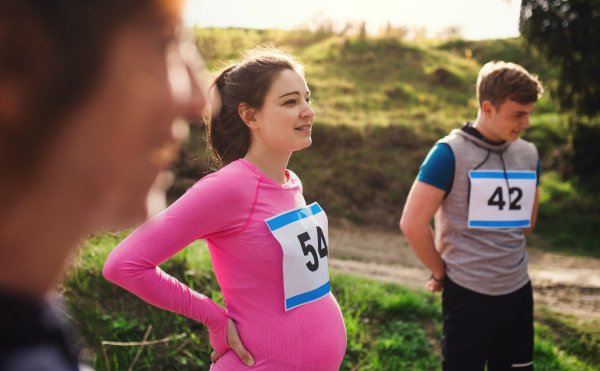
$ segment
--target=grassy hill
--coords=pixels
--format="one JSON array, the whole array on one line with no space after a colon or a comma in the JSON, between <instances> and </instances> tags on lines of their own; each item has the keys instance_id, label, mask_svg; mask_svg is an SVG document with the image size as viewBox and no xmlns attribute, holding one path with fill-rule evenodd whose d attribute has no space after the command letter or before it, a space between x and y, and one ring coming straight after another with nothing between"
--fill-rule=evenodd
<instances>
[{"instance_id":1,"label":"grassy hill","mask_svg":"<svg viewBox=\"0 0 600 371\"><path fill-rule=\"evenodd\" d=\"M268 42L280 47L288 47L294 50L305 65L307 82L312 93L316 115L312 146L292 156L288 167L297 173L303 181L307 202L319 201L334 222L340 218L384 228L397 228L405 200L420 165L434 142L466 121L475 119L477 112L475 85L478 72L483 64L494 59L517 62L540 76L547 91L539 102L532 118L532 128L524 132L524 138L536 144L542 160L542 193L537 234L543 236L540 243L574 253L600 255L595 242L600 235L600 196L579 191L575 182L560 176L569 173L570 139L568 117L559 113L551 97L556 83L557 69L527 49L521 39L472 41L456 40L447 41L431 40L409 41L391 37L376 37L342 36L325 32L238 29L198 28L196 34L198 46L211 70L218 69L225 62L238 56L240 51ZM198 123L192 127L192 135L185 145L176 168L176 181L169 194L173 200L210 170L203 125Z\"/></svg>"}]
</instances>

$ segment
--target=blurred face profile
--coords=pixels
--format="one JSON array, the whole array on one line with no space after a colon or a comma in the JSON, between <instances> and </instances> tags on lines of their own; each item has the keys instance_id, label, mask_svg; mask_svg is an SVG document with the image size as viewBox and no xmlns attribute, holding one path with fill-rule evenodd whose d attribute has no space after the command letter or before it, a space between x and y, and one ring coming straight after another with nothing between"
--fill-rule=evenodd
<instances>
[{"instance_id":1,"label":"blurred face profile","mask_svg":"<svg viewBox=\"0 0 600 371\"><path fill-rule=\"evenodd\" d=\"M9 97L0 103L0 169L8 174L0 175L0 240L0 291L6 290L35 298L41 298L52 288L72 249L85 233L104 228L120 228L143 222L148 215L149 193L164 203L164 193L156 190L168 186L164 174L178 152L178 142L187 137L187 120L201 117L206 103L206 93L199 80L201 60L193 44L182 42L179 33L181 21L176 15L182 8L180 0L105 0L97 2L58 0L50 2L12 0L0 3L0 19L5 20L16 14L14 22L8 26L0 24L0 49L12 51L0 57L0 98ZM18 61L29 61L21 68ZM24 37L12 39L12 34Z\"/></svg>"},{"instance_id":2,"label":"blurred face profile","mask_svg":"<svg viewBox=\"0 0 600 371\"><path fill-rule=\"evenodd\" d=\"M89 98L77 109L72 117L71 131L62 143L70 152L71 169L79 174L76 178L94 201L97 212L95 225L103 227L120 226L143 221L147 214L147 198L150 188L161 171L165 170L177 152L177 143L187 135L186 119L200 116L206 103L205 91L199 81L195 46L180 42L173 26L158 27L141 22L123 27L111 44L103 73Z\"/></svg>"}]
</instances>

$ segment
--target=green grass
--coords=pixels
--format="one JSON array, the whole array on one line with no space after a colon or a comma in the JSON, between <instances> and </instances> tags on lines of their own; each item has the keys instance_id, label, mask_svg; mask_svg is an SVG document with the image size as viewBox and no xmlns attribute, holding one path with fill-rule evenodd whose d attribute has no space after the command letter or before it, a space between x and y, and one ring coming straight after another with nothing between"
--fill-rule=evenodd
<instances>
[{"instance_id":1,"label":"green grass","mask_svg":"<svg viewBox=\"0 0 600 371\"><path fill-rule=\"evenodd\" d=\"M332 273L330 278L333 291L341 307L348 338L346 355L341 369L348 370L353 368L363 370L396 370L401 366L405 369L439 369L439 355L430 343L440 337L438 325L441 319L439 298L423 291L412 291L397 285L382 283L338 273ZM423 327L432 329L427 335ZM425 368L417 366L430 365Z\"/></svg>"},{"instance_id":2,"label":"green grass","mask_svg":"<svg viewBox=\"0 0 600 371\"><path fill-rule=\"evenodd\" d=\"M102 265L107 255L130 231L119 233L100 233L88 237L74 255L65 282L60 286L74 320L84 337L79 345L87 347L86 356L89 363L97 370L107 370L101 341L128 342L141 341L149 325L153 326L148 340L171 338L169 342L145 347L135 365L134 370L207 370L210 366L210 347L205 326L185 317L153 307L126 291L104 280L101 274ZM411 290L401 286L332 272L330 276L332 291L340 304L347 332L347 349L341 370L441 370L440 353L441 316L440 297L422 290ZM597 322L580 324L574 318L561 316L543 309L536 315L536 341L535 354L536 370L595 370L600 366L600 326ZM197 241L160 266L167 272L222 305L222 296L210 265L210 256L204 241ZM107 345L106 349L111 370L127 370L138 350L138 346L122 347ZM181 334L186 335L178 339L174 337Z\"/></svg>"},{"instance_id":3,"label":"green grass","mask_svg":"<svg viewBox=\"0 0 600 371\"><path fill-rule=\"evenodd\" d=\"M578 358L578 360L600 368L600 321L596 320L586 321L579 320L575 316L553 313L546 308L542 307L537 310L536 315L537 320L536 331L540 342L544 341L553 344L553 346L562 351L562 354Z\"/></svg>"},{"instance_id":4,"label":"green grass","mask_svg":"<svg viewBox=\"0 0 600 371\"><path fill-rule=\"evenodd\" d=\"M600 196L587 193L579 189L575 182L562 179L555 171L542 174L540 188L540 200L538 218L538 222L535 233L541 236L555 249L570 254L592 256L600 258L600 249L598 249L598 242L600 238Z\"/></svg>"},{"instance_id":5,"label":"green grass","mask_svg":"<svg viewBox=\"0 0 600 371\"><path fill-rule=\"evenodd\" d=\"M145 348L135 366L135 370L153 369L201 370L209 368L211 351L208 341L208 333L203 325L182 316L152 307L126 291L104 280L101 274L102 265L107 255L129 232L92 235L85 241L73 258L72 266L65 282L61 287L75 321L80 328L86 344L90 349L89 360L97 370L107 369L101 345L101 341L128 342L141 341L148 326L152 324L153 328L148 341L185 334L184 338ZM332 287L341 307L348 334L348 350L344 359L344 369L348 370L362 362L364 370L387 370L390 364L405 365L409 370L411 365L439 365L438 357L430 343L439 337L439 298L423 291L415 292L393 284L385 284L341 274L331 274ZM173 276L222 305L222 296L211 268L210 257L204 241L197 241L160 266ZM139 347L119 347L106 345L111 370L127 370ZM435 329L427 335L423 326Z\"/></svg>"},{"instance_id":6,"label":"green grass","mask_svg":"<svg viewBox=\"0 0 600 371\"><path fill-rule=\"evenodd\" d=\"M183 338L170 341L166 343L145 347L133 370L188 370L209 369L211 349L208 340L208 334L204 326L188 318L153 307L126 291L102 278L101 270L107 255L128 233L94 235L86 240L73 258L73 265L62 288L70 309L85 340L85 345L91 348L90 364L97 370L107 370L101 345L101 341L126 342L141 341L149 325L154 326L147 340L155 340L185 334ZM215 299L220 298L220 291L210 265L210 257L204 243L196 242L177 254L161 267L189 286ZM138 351L138 347L121 347L106 345L111 370L127 370Z\"/></svg>"}]
</instances>

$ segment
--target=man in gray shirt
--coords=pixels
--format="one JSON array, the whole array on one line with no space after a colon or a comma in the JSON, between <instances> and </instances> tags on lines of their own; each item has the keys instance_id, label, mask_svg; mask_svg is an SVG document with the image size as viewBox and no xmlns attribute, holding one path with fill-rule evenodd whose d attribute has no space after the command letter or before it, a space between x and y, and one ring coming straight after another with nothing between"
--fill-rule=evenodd
<instances>
[{"instance_id":1,"label":"man in gray shirt","mask_svg":"<svg viewBox=\"0 0 600 371\"><path fill-rule=\"evenodd\" d=\"M406 202L400 226L416 254L433 273L427 287L433 292L443 291L442 300L444 323L442 342L443 370L484 370L486 362L489 370L533 370L533 302L531 285L527 271L528 256L524 248L526 235L533 229L537 216L539 173L539 156L534 145L519 138L520 131L530 127L529 119L543 91L540 81L517 64L491 61L481 69L477 83L479 108L476 120L452 131L449 135L437 142L424 161ZM435 216L435 237L429 224Z\"/></svg>"}]
</instances>

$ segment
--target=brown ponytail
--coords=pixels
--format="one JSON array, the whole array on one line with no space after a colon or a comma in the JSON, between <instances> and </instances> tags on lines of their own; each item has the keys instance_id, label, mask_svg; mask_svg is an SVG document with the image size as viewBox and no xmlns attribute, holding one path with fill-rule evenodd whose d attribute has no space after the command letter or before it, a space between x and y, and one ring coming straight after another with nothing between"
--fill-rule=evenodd
<instances>
[{"instance_id":1,"label":"brown ponytail","mask_svg":"<svg viewBox=\"0 0 600 371\"><path fill-rule=\"evenodd\" d=\"M271 45L257 47L249 51L244 52L239 63L231 64L219 73L210 89L212 94L215 86L217 89L214 100L212 113L207 121L208 135L208 142L222 167L245 156L250 145L250 130L239 115L238 107L243 103L254 109L259 110L264 103L264 99L272 84L282 70L286 69L295 70L303 74L303 67L290 51L275 48Z\"/></svg>"}]
</instances>

